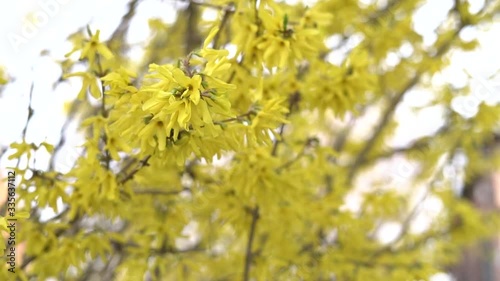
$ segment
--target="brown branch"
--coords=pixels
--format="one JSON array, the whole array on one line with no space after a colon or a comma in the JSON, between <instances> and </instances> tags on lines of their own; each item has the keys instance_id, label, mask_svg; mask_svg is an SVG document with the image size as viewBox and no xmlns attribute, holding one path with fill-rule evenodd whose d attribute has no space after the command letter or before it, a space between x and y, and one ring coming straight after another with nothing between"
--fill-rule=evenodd
<instances>
[{"instance_id":1,"label":"brown branch","mask_svg":"<svg viewBox=\"0 0 500 281\"><path fill-rule=\"evenodd\" d=\"M333 146L333 148L336 152L340 152L344 147L348 138L354 127L356 120L356 118L352 117L352 118L339 134L339 135L335 140Z\"/></svg>"},{"instance_id":2,"label":"brown branch","mask_svg":"<svg viewBox=\"0 0 500 281\"><path fill-rule=\"evenodd\" d=\"M401 0L394 0L387 3L387 5L382 9L377 11L369 17L368 22L369 24L373 24L380 20L382 18L388 15L389 14L393 14L393 11L396 6L402 2L404 2Z\"/></svg>"},{"instance_id":3,"label":"brown branch","mask_svg":"<svg viewBox=\"0 0 500 281\"><path fill-rule=\"evenodd\" d=\"M374 132L369 140L358 155L351 166L349 170L347 178L349 182L352 182L354 176L357 171L368 154L374 146L388 124L390 120L391 120L397 106L402 100L406 92L415 86L418 82L422 73L417 73L407 84L391 101L389 105L386 110L384 115L374 130Z\"/></svg>"},{"instance_id":4,"label":"brown branch","mask_svg":"<svg viewBox=\"0 0 500 281\"><path fill-rule=\"evenodd\" d=\"M68 229L59 229L54 232L54 236L58 238L59 238L64 235L73 231L73 233L77 227L78 229L78 225L77 221L81 218L78 215L68 222L68 225L72 225L72 227ZM31 263L37 259L40 255L36 255L38 256L30 256L26 257L23 259L23 263L21 264L20 269L23 270ZM41 252L43 253L47 252L50 248L50 244L47 244ZM62 213L66 213L64 210Z\"/></svg>"},{"instance_id":5,"label":"brown branch","mask_svg":"<svg viewBox=\"0 0 500 281\"><path fill-rule=\"evenodd\" d=\"M28 110L28 114L26 122L24 127L22 131L22 141L25 142L26 140L26 135L28 126L32 117L34 113L34 111L32 107L32 99L34 88L34 82L31 83L29 98ZM20 168L19 167L21 159L22 158L18 158L17 165L16 163L16 168Z\"/></svg>"},{"instance_id":6,"label":"brown branch","mask_svg":"<svg viewBox=\"0 0 500 281\"><path fill-rule=\"evenodd\" d=\"M114 49L115 45L115 42L117 42L121 48L119 50L113 50L117 52L124 53L127 49L126 44L122 44L125 42L125 35L129 29L130 23L132 19L135 14L140 0L131 0L128 4L128 9L126 14L122 18L120 23L113 33L110 40L110 46Z\"/></svg>"},{"instance_id":7,"label":"brown branch","mask_svg":"<svg viewBox=\"0 0 500 281\"><path fill-rule=\"evenodd\" d=\"M1 146L0 149L0 160L7 151L8 150L8 146Z\"/></svg>"},{"instance_id":8,"label":"brown branch","mask_svg":"<svg viewBox=\"0 0 500 281\"><path fill-rule=\"evenodd\" d=\"M32 99L34 88L34 82L31 83L29 98L28 113L28 115L27 120L22 132L22 137L23 141L25 141L28 125L34 113L34 111L32 107Z\"/></svg>"},{"instance_id":9,"label":"brown branch","mask_svg":"<svg viewBox=\"0 0 500 281\"><path fill-rule=\"evenodd\" d=\"M188 188L183 188L179 190L171 190L171 191L155 189L135 189L134 192L135 194L142 195L176 195L181 193L185 191L190 191L190 189Z\"/></svg>"},{"instance_id":10,"label":"brown branch","mask_svg":"<svg viewBox=\"0 0 500 281\"><path fill-rule=\"evenodd\" d=\"M148 162L151 157L151 155L149 155L144 158L144 159L140 161L138 166L121 180L121 181L118 183L123 184L132 179L137 172L141 169L146 166L150 166Z\"/></svg>"},{"instance_id":11,"label":"brown branch","mask_svg":"<svg viewBox=\"0 0 500 281\"><path fill-rule=\"evenodd\" d=\"M313 137L311 137L306 140L299 153L293 158L286 162L282 165L277 168L276 169L277 174L278 173L294 164L296 162L306 154L306 149L318 143L318 139Z\"/></svg>"},{"instance_id":12,"label":"brown branch","mask_svg":"<svg viewBox=\"0 0 500 281\"><path fill-rule=\"evenodd\" d=\"M185 33L185 54L188 54L199 45L200 45L202 41L197 28L198 24L199 16L199 10L197 6L192 3L190 3L185 11L186 25L187 25Z\"/></svg>"},{"instance_id":13,"label":"brown branch","mask_svg":"<svg viewBox=\"0 0 500 281\"><path fill-rule=\"evenodd\" d=\"M392 118L397 107L407 92L415 86L419 81L425 70L418 70L416 74L412 77L401 91L395 95L395 96L391 101L378 125L375 127L374 132L371 137L355 159L352 164L348 172L348 178L347 176L348 183L352 183L353 178L358 170L359 169L369 153L375 145L387 125ZM455 31L455 36L452 36L451 39L444 43L432 57L433 58L438 58L443 56L448 51L460 32L466 25L462 23Z\"/></svg>"},{"instance_id":14,"label":"brown branch","mask_svg":"<svg viewBox=\"0 0 500 281\"><path fill-rule=\"evenodd\" d=\"M215 125L217 123L225 123L235 121L243 121L243 118L248 117L249 117L256 114L256 112L252 110L248 111L248 112L238 116L234 117L235 118L230 118L218 121L214 121Z\"/></svg>"},{"instance_id":15,"label":"brown branch","mask_svg":"<svg viewBox=\"0 0 500 281\"><path fill-rule=\"evenodd\" d=\"M260 214L259 213L259 206L256 206L256 207L250 210L252 217L247 244L245 256L244 268L243 277L243 281L249 281L250 279L250 271L253 255L252 248L254 240L256 229L257 222L259 218Z\"/></svg>"},{"instance_id":16,"label":"brown branch","mask_svg":"<svg viewBox=\"0 0 500 281\"><path fill-rule=\"evenodd\" d=\"M222 17L221 21L219 25L219 28L213 40L213 49L218 49L219 47L218 40L219 42L220 35L222 32L228 21L231 14L235 12L234 5L235 4L230 3L223 9L224 13Z\"/></svg>"},{"instance_id":17,"label":"brown branch","mask_svg":"<svg viewBox=\"0 0 500 281\"><path fill-rule=\"evenodd\" d=\"M452 126L446 125L440 128L431 138L427 138L421 141L420 140L415 142L409 146L392 149L388 151L380 153L365 160L367 161L361 165L363 165L379 160L388 159L394 157L395 155L402 154L411 153L409 152L418 151L427 148L435 141L436 137L440 137L444 135L449 132Z\"/></svg>"},{"instance_id":18,"label":"brown branch","mask_svg":"<svg viewBox=\"0 0 500 281\"><path fill-rule=\"evenodd\" d=\"M152 255L177 254L207 251L203 248L198 245L195 246L190 248L184 249L176 249L172 247L166 246L158 248L150 248L148 252ZM140 248L143 246L133 242L123 242L110 238L109 241L114 250L118 252L123 252L124 249L129 248Z\"/></svg>"},{"instance_id":19,"label":"brown branch","mask_svg":"<svg viewBox=\"0 0 500 281\"><path fill-rule=\"evenodd\" d=\"M408 233L410 229L411 223L417 214L418 213L418 209L424 202L428 197L435 183L438 179L436 175L439 173L432 177L432 178L429 184L429 187L424 195L413 207L403 220L401 230L397 237L389 243L385 245L376 251L371 254L368 258L368 262L372 263L374 261L383 254L387 253L391 253L397 251L411 250L416 248L415 243L411 243L406 249L402 248L395 250L395 246L405 238ZM454 154L457 149L458 149L459 141L458 139L452 146L450 150L451 152L438 170L441 171L445 168L447 164L451 162ZM451 228L446 230L439 233L441 237L442 236L446 235L457 227L456 225L452 225ZM433 239L432 233L423 236L424 238L419 242L424 244L429 238L428 236ZM355 275L359 270L360 264L359 266L358 264L354 271Z\"/></svg>"},{"instance_id":20,"label":"brown branch","mask_svg":"<svg viewBox=\"0 0 500 281\"><path fill-rule=\"evenodd\" d=\"M289 104L288 111L285 117L287 119L291 114L294 108L297 107L298 103L300 102L301 98L300 92L296 92L292 94L291 94L289 98ZM274 141L271 153L272 156L276 156L277 152L278 145L283 141L283 136L285 125L283 122L279 128L279 137Z\"/></svg>"}]
</instances>

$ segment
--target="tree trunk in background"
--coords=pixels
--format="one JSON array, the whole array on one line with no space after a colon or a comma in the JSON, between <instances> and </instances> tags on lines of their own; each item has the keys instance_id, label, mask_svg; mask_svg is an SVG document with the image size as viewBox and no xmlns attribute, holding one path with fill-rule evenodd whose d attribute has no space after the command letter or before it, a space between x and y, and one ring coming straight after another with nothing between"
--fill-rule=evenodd
<instances>
[{"instance_id":1,"label":"tree trunk in background","mask_svg":"<svg viewBox=\"0 0 500 281\"><path fill-rule=\"evenodd\" d=\"M456 281L500 281L500 234L498 237L479 243L464 250L461 261L450 269L450 273L452 274ZM469 193L468 197L477 208L485 211L500 210L500 173L494 173L476 180L472 183L468 192L468 187L465 187L464 193Z\"/></svg>"}]
</instances>

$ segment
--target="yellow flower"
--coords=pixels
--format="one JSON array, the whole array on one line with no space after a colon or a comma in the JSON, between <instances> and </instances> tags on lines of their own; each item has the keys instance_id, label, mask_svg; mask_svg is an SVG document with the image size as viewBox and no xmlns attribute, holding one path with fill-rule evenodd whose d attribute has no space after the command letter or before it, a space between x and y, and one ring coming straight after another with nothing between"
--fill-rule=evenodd
<instances>
[{"instance_id":1,"label":"yellow flower","mask_svg":"<svg viewBox=\"0 0 500 281\"><path fill-rule=\"evenodd\" d=\"M182 90L181 98L189 98L194 104L198 104L200 100L201 94L200 96L200 91L202 79L200 75L196 74L191 77L186 76L182 70L178 69L173 69L172 73L174 80L182 87L181 92Z\"/></svg>"},{"instance_id":2,"label":"yellow flower","mask_svg":"<svg viewBox=\"0 0 500 281\"><path fill-rule=\"evenodd\" d=\"M114 57L112 53L106 45L99 40L100 30L97 30L96 32L91 38L83 47L81 51L80 59L88 58L89 62L92 66L95 60L96 54L101 54L104 58L108 59L112 59Z\"/></svg>"},{"instance_id":3,"label":"yellow flower","mask_svg":"<svg viewBox=\"0 0 500 281\"><path fill-rule=\"evenodd\" d=\"M92 137L96 142L101 136L101 131L104 127L105 130L107 127L107 119L105 118L101 115L96 115L98 116L92 116L82 121L81 126L83 127L87 127L91 126L92 130ZM106 131L106 134L109 135L109 131Z\"/></svg>"},{"instance_id":4,"label":"yellow flower","mask_svg":"<svg viewBox=\"0 0 500 281\"><path fill-rule=\"evenodd\" d=\"M243 53L247 54L251 52L254 45L254 42L259 28L254 22L253 13L244 12L240 12L234 14L232 21L234 21L233 30L234 37L232 41L238 48L237 54Z\"/></svg>"},{"instance_id":5,"label":"yellow flower","mask_svg":"<svg viewBox=\"0 0 500 281\"><path fill-rule=\"evenodd\" d=\"M95 75L88 72L74 72L76 73L67 74L62 77L66 78L80 76L83 78L82 83L82 87L78 95L78 99L83 101L86 97L87 89L90 89L90 92L93 97L97 99L101 97L101 91L99 87L97 82L98 80L96 76Z\"/></svg>"},{"instance_id":6,"label":"yellow flower","mask_svg":"<svg viewBox=\"0 0 500 281\"><path fill-rule=\"evenodd\" d=\"M120 67L116 72L112 72L101 78L105 86L110 86L110 90L106 91L106 94L113 95L120 95L128 92L133 93L137 92L137 90L134 86L130 85L131 83L130 78L135 78L136 74L122 67Z\"/></svg>"},{"instance_id":7,"label":"yellow flower","mask_svg":"<svg viewBox=\"0 0 500 281\"><path fill-rule=\"evenodd\" d=\"M228 62L227 56L229 55L229 51L224 49L219 50L208 48L208 46L218 32L219 28L215 26L210 32L207 38L205 39L202 50L199 51L199 55L205 59L206 61L205 69L203 70L203 74L210 76L220 75L224 75L227 70L231 67L231 63Z\"/></svg>"},{"instance_id":8,"label":"yellow flower","mask_svg":"<svg viewBox=\"0 0 500 281\"><path fill-rule=\"evenodd\" d=\"M169 98L173 95L170 92L158 91L153 97L149 99L143 104L142 109L142 110L155 114L159 113L163 108L169 104Z\"/></svg>"},{"instance_id":9,"label":"yellow flower","mask_svg":"<svg viewBox=\"0 0 500 281\"><path fill-rule=\"evenodd\" d=\"M163 151L166 147L167 131L167 124L161 120L157 119L153 120L148 124L139 132L138 136L141 140L141 150L144 151L148 150L148 145L155 148L158 143L159 151Z\"/></svg>"},{"instance_id":10,"label":"yellow flower","mask_svg":"<svg viewBox=\"0 0 500 281\"><path fill-rule=\"evenodd\" d=\"M117 151L121 151L129 153L132 151L132 148L122 139L118 137L112 136L111 136L107 139L105 148L107 149L112 159L117 161L121 159L120 158Z\"/></svg>"},{"instance_id":11,"label":"yellow flower","mask_svg":"<svg viewBox=\"0 0 500 281\"><path fill-rule=\"evenodd\" d=\"M277 36L269 35L265 35L257 46L258 49L263 50L263 59L266 64L271 67L276 66L282 67L286 66L290 53L290 42L284 39Z\"/></svg>"},{"instance_id":12,"label":"yellow flower","mask_svg":"<svg viewBox=\"0 0 500 281\"><path fill-rule=\"evenodd\" d=\"M28 143L23 142L21 143L13 143L9 146L12 147L10 148L17 149L17 152L13 154L8 157L9 160L16 159L20 157L24 154L27 154L29 159L31 156L31 152L33 148L32 144L28 144Z\"/></svg>"},{"instance_id":13,"label":"yellow flower","mask_svg":"<svg viewBox=\"0 0 500 281\"><path fill-rule=\"evenodd\" d=\"M327 26L327 25L331 23L333 19L333 15L329 13L325 12L322 12L316 5L316 9L307 9L304 14L300 21L300 26L305 27Z\"/></svg>"},{"instance_id":14,"label":"yellow flower","mask_svg":"<svg viewBox=\"0 0 500 281\"><path fill-rule=\"evenodd\" d=\"M218 33L219 29L218 27L213 27L215 28L212 28L207 37L204 41L203 48L203 49L207 49L209 45L216 35Z\"/></svg>"}]
</instances>

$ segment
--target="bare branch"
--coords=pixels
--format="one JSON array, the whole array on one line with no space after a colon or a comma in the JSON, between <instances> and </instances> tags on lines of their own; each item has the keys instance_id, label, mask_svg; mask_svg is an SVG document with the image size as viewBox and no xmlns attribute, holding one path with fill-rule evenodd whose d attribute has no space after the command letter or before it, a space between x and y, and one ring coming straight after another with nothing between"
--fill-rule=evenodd
<instances>
[{"instance_id":1,"label":"bare branch","mask_svg":"<svg viewBox=\"0 0 500 281\"><path fill-rule=\"evenodd\" d=\"M252 248L254 240L256 229L257 222L259 218L260 214L259 213L259 207L257 206L250 211L252 217L247 244L245 255L244 270L243 277L243 281L249 281L250 279L250 271L253 255Z\"/></svg>"}]
</instances>

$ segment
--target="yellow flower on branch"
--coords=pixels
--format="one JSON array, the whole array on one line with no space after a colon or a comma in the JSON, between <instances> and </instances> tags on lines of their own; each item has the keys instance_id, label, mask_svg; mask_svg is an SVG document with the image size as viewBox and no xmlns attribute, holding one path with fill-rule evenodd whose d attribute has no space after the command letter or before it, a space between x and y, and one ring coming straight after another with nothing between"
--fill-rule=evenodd
<instances>
[{"instance_id":1,"label":"yellow flower on branch","mask_svg":"<svg viewBox=\"0 0 500 281\"><path fill-rule=\"evenodd\" d=\"M301 20L299 24L295 23L293 24L289 22L287 14L276 5L270 1L266 3L272 8L272 10L266 9L263 4L260 6L259 15L264 28L264 34L256 40L255 45L263 54L262 60L267 67L278 67L282 68L292 63L297 60L310 59L318 55L320 51L325 49L324 43L315 25L309 26L312 16L316 17L321 23L327 15L315 13L309 14L307 16L309 20Z\"/></svg>"},{"instance_id":2,"label":"yellow flower on branch","mask_svg":"<svg viewBox=\"0 0 500 281\"><path fill-rule=\"evenodd\" d=\"M131 85L131 78L136 78L137 75L133 72L121 67L116 71L112 72L101 78L105 86L109 86L111 89L106 91L106 94L119 96L124 93L133 93L137 92L137 88Z\"/></svg>"},{"instance_id":3,"label":"yellow flower on branch","mask_svg":"<svg viewBox=\"0 0 500 281\"><path fill-rule=\"evenodd\" d=\"M18 151L8 157L9 160L16 159L17 159L26 153L29 159L31 157L31 153L33 149L33 145L25 142L20 142L22 143L13 143L9 146L12 148L17 150Z\"/></svg>"},{"instance_id":4,"label":"yellow flower on branch","mask_svg":"<svg viewBox=\"0 0 500 281\"><path fill-rule=\"evenodd\" d=\"M90 65L94 65L96 58L98 54L102 56L107 59L111 59L115 56L104 43L100 41L99 37L100 35L100 30L97 30L95 34L91 36L90 40L86 41L81 49L80 60L84 59L88 59ZM66 57L70 56L73 53L80 49L76 46L70 53L66 54Z\"/></svg>"},{"instance_id":5,"label":"yellow flower on branch","mask_svg":"<svg viewBox=\"0 0 500 281\"><path fill-rule=\"evenodd\" d=\"M107 138L105 149L107 149L112 159L117 161L120 160L120 156L118 154L119 150L124 152L129 153L133 150L132 149L124 140L117 136L109 136L108 140Z\"/></svg>"},{"instance_id":6,"label":"yellow flower on branch","mask_svg":"<svg viewBox=\"0 0 500 281\"><path fill-rule=\"evenodd\" d=\"M101 91L98 85L98 79L94 74L87 72L74 72L76 73L67 74L62 77L66 78L79 76L82 77L82 86L80 91L77 97L80 100L85 100L86 96L87 90L89 90L92 96L97 99L101 97Z\"/></svg>"},{"instance_id":7,"label":"yellow flower on branch","mask_svg":"<svg viewBox=\"0 0 500 281\"><path fill-rule=\"evenodd\" d=\"M198 104L200 100L200 91L202 79L200 75L196 74L191 77L186 76L182 70L178 69L174 69L172 72L173 77L175 82L177 82L181 88L178 93L181 93L181 98L187 98L195 104Z\"/></svg>"}]
</instances>

